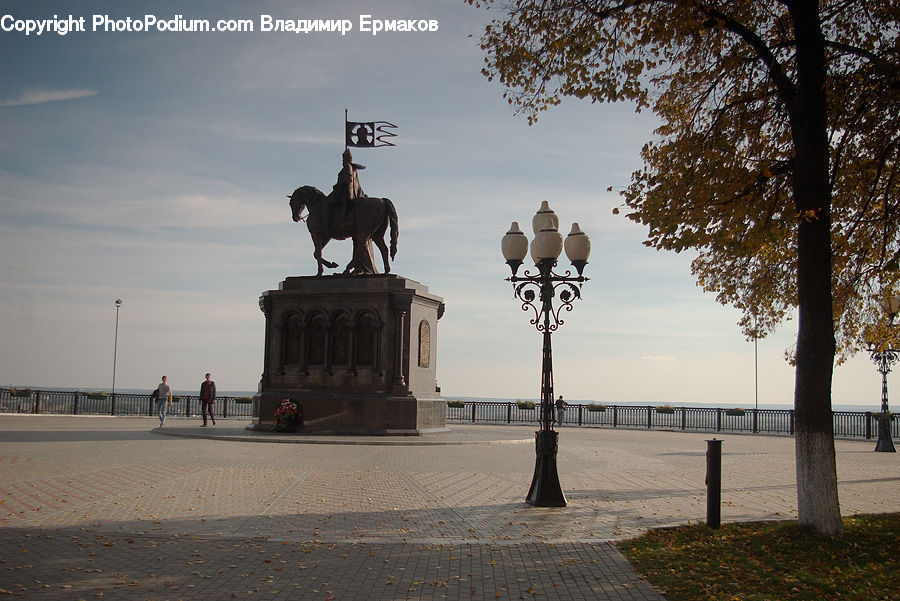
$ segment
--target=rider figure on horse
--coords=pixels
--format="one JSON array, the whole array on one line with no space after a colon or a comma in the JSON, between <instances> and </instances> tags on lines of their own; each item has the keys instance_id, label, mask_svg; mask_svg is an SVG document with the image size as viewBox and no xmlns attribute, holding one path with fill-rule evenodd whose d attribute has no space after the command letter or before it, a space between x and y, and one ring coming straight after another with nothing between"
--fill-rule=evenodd
<instances>
[{"instance_id":1,"label":"rider figure on horse","mask_svg":"<svg viewBox=\"0 0 900 601\"><path fill-rule=\"evenodd\" d=\"M342 158L342 168L338 175L337 182L334 186L329 203L329 213L334 205L341 206L340 220L345 220L347 216L347 207L353 200L366 196L359 183L358 170L365 169L365 166L358 164L352 162L352 155L349 149L345 149ZM337 222L338 218L336 214L332 219Z\"/></svg>"}]
</instances>

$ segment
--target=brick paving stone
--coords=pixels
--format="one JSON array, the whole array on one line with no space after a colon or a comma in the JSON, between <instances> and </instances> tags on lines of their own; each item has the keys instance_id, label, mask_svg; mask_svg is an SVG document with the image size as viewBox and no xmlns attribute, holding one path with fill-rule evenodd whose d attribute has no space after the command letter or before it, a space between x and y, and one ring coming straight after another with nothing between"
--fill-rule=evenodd
<instances>
[{"instance_id":1,"label":"brick paving stone","mask_svg":"<svg viewBox=\"0 0 900 601\"><path fill-rule=\"evenodd\" d=\"M619 599L661 599L646 582L639 579L611 543L518 543L506 545L478 544L326 543L314 541L266 541L250 539L199 539L190 535L138 535L128 536L87 533L77 528L62 528L43 533L14 528L0 530L0 545L4 550L0 586L14 595L36 600L118 599L341 599L345 600L398 599Z\"/></svg>"},{"instance_id":2,"label":"brick paving stone","mask_svg":"<svg viewBox=\"0 0 900 601\"><path fill-rule=\"evenodd\" d=\"M453 425L451 432L421 437L372 437L274 436L248 432L243 421L221 420L215 428L201 429L195 420L170 418L164 431L154 429L155 418L0 415L0 588L16 597L39 600L118 599L314 599L318 600L473 599L559 599L658 600L663 598L637 576L611 542L637 535L649 528L701 521L705 518L705 434L565 427L560 434L559 472L569 503L566 508L535 508L523 503L534 465L533 427ZM728 434L723 440L723 521L783 519L796 516L793 439ZM872 442L836 441L842 512L848 513L900 511L900 463L895 455L872 452Z\"/></svg>"}]
</instances>

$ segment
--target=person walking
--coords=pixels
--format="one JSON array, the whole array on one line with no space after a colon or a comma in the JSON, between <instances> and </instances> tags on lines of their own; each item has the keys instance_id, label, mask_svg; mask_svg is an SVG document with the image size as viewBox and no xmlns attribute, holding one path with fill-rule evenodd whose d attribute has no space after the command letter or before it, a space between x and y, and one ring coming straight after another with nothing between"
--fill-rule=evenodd
<instances>
[{"instance_id":1,"label":"person walking","mask_svg":"<svg viewBox=\"0 0 900 601\"><path fill-rule=\"evenodd\" d=\"M171 388L167 382L167 376L163 375L156 392L157 413L160 421L160 428L164 427L166 416L167 408L172 405L172 393Z\"/></svg>"},{"instance_id":2,"label":"person walking","mask_svg":"<svg viewBox=\"0 0 900 601\"><path fill-rule=\"evenodd\" d=\"M211 373L205 373L205 381L201 383L200 392L201 411L203 420L202 427L207 427L207 415L211 420L213 425L216 425L215 414L216 386L214 381L211 380Z\"/></svg>"},{"instance_id":3,"label":"person walking","mask_svg":"<svg viewBox=\"0 0 900 601\"><path fill-rule=\"evenodd\" d=\"M568 405L564 400L561 394L556 401L555 404L558 425L562 426L564 422L565 411Z\"/></svg>"}]
</instances>

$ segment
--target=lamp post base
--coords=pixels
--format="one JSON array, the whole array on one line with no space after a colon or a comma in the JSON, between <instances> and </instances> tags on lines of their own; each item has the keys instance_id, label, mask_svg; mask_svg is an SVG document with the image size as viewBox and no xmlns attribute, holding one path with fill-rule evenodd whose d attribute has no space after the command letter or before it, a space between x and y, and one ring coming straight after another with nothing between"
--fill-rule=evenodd
<instances>
[{"instance_id":1,"label":"lamp post base","mask_svg":"<svg viewBox=\"0 0 900 601\"><path fill-rule=\"evenodd\" d=\"M879 427L878 439L875 450L877 452L896 452L896 450L891 437L891 416L885 412L880 415L878 419L878 429Z\"/></svg>"},{"instance_id":2,"label":"lamp post base","mask_svg":"<svg viewBox=\"0 0 900 601\"><path fill-rule=\"evenodd\" d=\"M536 461L533 479L526 501L529 505L544 507L565 507L567 503L560 484L557 470L558 432L550 430L538 430L536 434Z\"/></svg>"}]
</instances>

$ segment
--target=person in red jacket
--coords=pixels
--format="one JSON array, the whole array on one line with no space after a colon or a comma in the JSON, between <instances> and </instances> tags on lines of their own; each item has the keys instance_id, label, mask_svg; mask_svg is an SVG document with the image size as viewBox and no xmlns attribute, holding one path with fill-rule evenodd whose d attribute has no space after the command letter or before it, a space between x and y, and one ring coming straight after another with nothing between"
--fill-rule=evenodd
<instances>
[{"instance_id":1,"label":"person in red jacket","mask_svg":"<svg viewBox=\"0 0 900 601\"><path fill-rule=\"evenodd\" d=\"M211 420L213 425L216 425L215 414L216 386L214 381L212 381L210 372L205 374L205 381L201 384L200 391L201 412L203 419L202 427L207 427L207 415Z\"/></svg>"}]
</instances>

